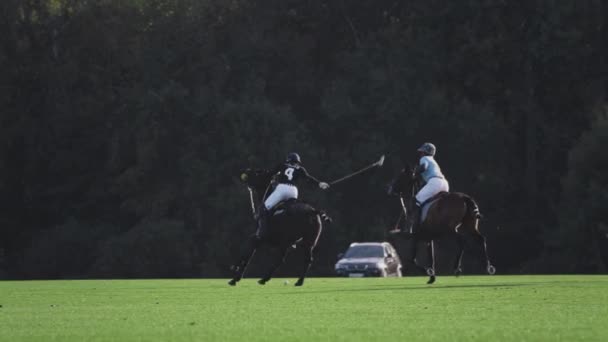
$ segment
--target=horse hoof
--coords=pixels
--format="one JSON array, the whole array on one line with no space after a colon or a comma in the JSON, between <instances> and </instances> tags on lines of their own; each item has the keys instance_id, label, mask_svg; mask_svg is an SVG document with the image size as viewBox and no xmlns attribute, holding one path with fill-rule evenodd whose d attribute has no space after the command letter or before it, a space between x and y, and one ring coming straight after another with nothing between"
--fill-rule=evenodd
<instances>
[{"instance_id":1,"label":"horse hoof","mask_svg":"<svg viewBox=\"0 0 608 342\"><path fill-rule=\"evenodd\" d=\"M303 285L303 281L297 281L294 285L294 286L298 286L298 287Z\"/></svg>"},{"instance_id":2,"label":"horse hoof","mask_svg":"<svg viewBox=\"0 0 608 342\"><path fill-rule=\"evenodd\" d=\"M267 281L268 280L261 279L259 281L258 279L258 284L263 285L265 285Z\"/></svg>"},{"instance_id":3,"label":"horse hoof","mask_svg":"<svg viewBox=\"0 0 608 342\"><path fill-rule=\"evenodd\" d=\"M458 277L462 275L462 273L463 273L461 268L457 269L454 272L455 276Z\"/></svg>"},{"instance_id":4,"label":"horse hoof","mask_svg":"<svg viewBox=\"0 0 608 342\"><path fill-rule=\"evenodd\" d=\"M427 282L427 284L433 284L435 282L436 278L435 276L431 276Z\"/></svg>"},{"instance_id":5,"label":"horse hoof","mask_svg":"<svg viewBox=\"0 0 608 342\"><path fill-rule=\"evenodd\" d=\"M494 275L496 272L496 268L492 265L488 265L487 267L487 271L489 275Z\"/></svg>"},{"instance_id":6,"label":"horse hoof","mask_svg":"<svg viewBox=\"0 0 608 342\"><path fill-rule=\"evenodd\" d=\"M237 283L237 281L233 279L231 280L227 283L231 286L235 286Z\"/></svg>"},{"instance_id":7,"label":"horse hoof","mask_svg":"<svg viewBox=\"0 0 608 342\"><path fill-rule=\"evenodd\" d=\"M435 276L435 272L434 269L430 268L427 268L426 271L427 275L431 277L434 277Z\"/></svg>"}]
</instances>

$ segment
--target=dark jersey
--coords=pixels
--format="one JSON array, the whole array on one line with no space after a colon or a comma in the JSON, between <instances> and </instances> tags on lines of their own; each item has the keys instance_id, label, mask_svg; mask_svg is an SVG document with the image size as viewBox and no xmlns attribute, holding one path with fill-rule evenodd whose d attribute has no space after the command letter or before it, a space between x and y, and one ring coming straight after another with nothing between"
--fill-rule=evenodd
<instances>
[{"instance_id":1,"label":"dark jersey","mask_svg":"<svg viewBox=\"0 0 608 342\"><path fill-rule=\"evenodd\" d=\"M279 183L287 184L296 185L300 179L305 179L315 183L321 182L315 178L308 173L305 168L297 164L284 163L277 166L272 171L275 176L275 180Z\"/></svg>"}]
</instances>

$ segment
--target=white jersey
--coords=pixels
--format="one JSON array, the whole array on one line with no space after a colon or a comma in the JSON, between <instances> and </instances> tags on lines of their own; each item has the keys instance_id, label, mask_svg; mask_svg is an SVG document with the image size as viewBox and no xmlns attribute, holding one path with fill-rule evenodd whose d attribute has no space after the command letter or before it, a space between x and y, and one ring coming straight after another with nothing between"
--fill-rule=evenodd
<instances>
[{"instance_id":1,"label":"white jersey","mask_svg":"<svg viewBox=\"0 0 608 342\"><path fill-rule=\"evenodd\" d=\"M424 187L417 193L416 198L418 205L425 202L438 193L443 191L448 192L449 190L449 185L435 159L431 156L425 156L420 159L420 173L425 183Z\"/></svg>"},{"instance_id":2,"label":"white jersey","mask_svg":"<svg viewBox=\"0 0 608 342\"><path fill-rule=\"evenodd\" d=\"M432 178L438 178L445 179L445 178L439 166L435 160L432 156L425 156L420 159L419 167L420 169L420 174L425 182L426 184Z\"/></svg>"}]
</instances>

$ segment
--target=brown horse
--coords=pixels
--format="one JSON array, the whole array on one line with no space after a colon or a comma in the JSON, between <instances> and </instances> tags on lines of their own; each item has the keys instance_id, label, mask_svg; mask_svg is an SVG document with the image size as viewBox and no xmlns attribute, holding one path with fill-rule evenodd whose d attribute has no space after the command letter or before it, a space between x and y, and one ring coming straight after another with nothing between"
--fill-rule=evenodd
<instances>
[{"instance_id":1,"label":"brown horse","mask_svg":"<svg viewBox=\"0 0 608 342\"><path fill-rule=\"evenodd\" d=\"M232 267L234 274L233 278L229 281L229 285L234 286L242 278L246 268L257 249L264 245L273 248L281 254L265 276L257 282L262 285L269 281L276 270L285 262L288 252L296 246L303 249L304 253L303 267L300 271L300 276L294 286L302 286L305 276L313 260L313 251L321 234L323 221L330 221L329 217L323 212L317 210L308 204L298 200L290 200L278 204L271 213L267 223L268 227L266 233L261 236L254 234L249 237L247 245L237 264ZM254 193L259 197L257 202L261 203L267 193L273 175L265 170L255 170L247 169L241 175L241 179L250 188L252 206L255 212Z\"/></svg>"},{"instance_id":2,"label":"brown horse","mask_svg":"<svg viewBox=\"0 0 608 342\"><path fill-rule=\"evenodd\" d=\"M435 282L435 269L434 240L450 235L456 235L458 250L454 266L454 275L462 275L462 257L464 252L465 236L471 236L478 245L482 249L486 264L486 271L492 276L495 272L495 268L491 263L488 257L485 238L479 231L479 222L481 215L476 203L468 194L456 193L443 193L430 199L421 206L430 205L424 218L415 232L401 232L409 235L412 240L412 250L408 261L429 275L428 285ZM411 207L415 201L414 197L419 187L419 182L415 176L414 172L407 168L394 179L389 188L389 193L399 195L402 199L407 198ZM416 261L418 241L426 242L428 256L431 264L427 267L420 266Z\"/></svg>"}]
</instances>

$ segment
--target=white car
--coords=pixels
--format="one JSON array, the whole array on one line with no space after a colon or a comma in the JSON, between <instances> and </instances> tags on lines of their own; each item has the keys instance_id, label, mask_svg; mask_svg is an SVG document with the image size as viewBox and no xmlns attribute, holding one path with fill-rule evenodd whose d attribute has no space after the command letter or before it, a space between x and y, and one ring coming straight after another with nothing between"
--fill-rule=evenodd
<instances>
[{"instance_id":1,"label":"white car","mask_svg":"<svg viewBox=\"0 0 608 342\"><path fill-rule=\"evenodd\" d=\"M387 242L367 242L361 243L355 242L350 245L347 251L343 254L338 255L339 259L335 266L335 270L338 276L353 277L386 277L391 276L402 277L402 267L400 259L392 245Z\"/></svg>"}]
</instances>

